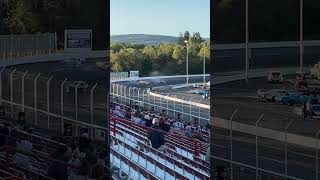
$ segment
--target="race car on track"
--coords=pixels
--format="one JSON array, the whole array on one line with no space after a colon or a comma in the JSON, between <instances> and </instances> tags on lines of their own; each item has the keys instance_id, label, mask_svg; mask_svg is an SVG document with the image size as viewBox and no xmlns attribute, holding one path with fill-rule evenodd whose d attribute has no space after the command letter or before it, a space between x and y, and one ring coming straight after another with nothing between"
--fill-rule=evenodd
<instances>
[{"instance_id":1,"label":"race car on track","mask_svg":"<svg viewBox=\"0 0 320 180\"><path fill-rule=\"evenodd\" d=\"M192 93L195 94L200 95L204 95L208 93L209 91L204 90L200 89L196 89L198 90L193 90Z\"/></svg>"},{"instance_id":2,"label":"race car on track","mask_svg":"<svg viewBox=\"0 0 320 180\"><path fill-rule=\"evenodd\" d=\"M76 87L79 83L78 89L81 89L82 91L86 91L89 86L86 82L80 81L74 81L66 85L66 90L68 94L71 90L72 89L76 88Z\"/></svg>"},{"instance_id":3,"label":"race car on track","mask_svg":"<svg viewBox=\"0 0 320 180\"><path fill-rule=\"evenodd\" d=\"M320 104L313 104L315 105L311 105L310 116L311 119L318 118L316 119L320 118Z\"/></svg>"},{"instance_id":4,"label":"race car on track","mask_svg":"<svg viewBox=\"0 0 320 180\"><path fill-rule=\"evenodd\" d=\"M282 104L286 104L291 106L296 105L302 104L312 99L312 97L310 96L305 95L301 92L294 92L296 93L291 93L285 94L281 97L282 101L281 99Z\"/></svg>"},{"instance_id":5,"label":"race car on track","mask_svg":"<svg viewBox=\"0 0 320 180\"><path fill-rule=\"evenodd\" d=\"M152 84L163 84L166 82L164 80L154 79L150 80L139 80L138 82L141 84L151 85Z\"/></svg>"},{"instance_id":6,"label":"race car on track","mask_svg":"<svg viewBox=\"0 0 320 180\"><path fill-rule=\"evenodd\" d=\"M260 90L258 90L258 97L268 101L271 102L269 101L277 102L281 102L282 100L282 96L289 93L289 91L280 89L272 89L268 91Z\"/></svg>"}]
</instances>

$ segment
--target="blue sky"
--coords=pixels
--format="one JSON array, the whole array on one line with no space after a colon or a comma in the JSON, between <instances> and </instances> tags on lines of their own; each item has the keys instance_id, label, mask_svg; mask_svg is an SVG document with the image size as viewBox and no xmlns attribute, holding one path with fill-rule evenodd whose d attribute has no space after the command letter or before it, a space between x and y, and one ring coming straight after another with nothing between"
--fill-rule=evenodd
<instances>
[{"instance_id":1,"label":"blue sky","mask_svg":"<svg viewBox=\"0 0 320 180\"><path fill-rule=\"evenodd\" d=\"M178 36L180 32L187 30L191 33L194 32L200 32L201 36L204 37L209 38L210 34L210 0L111 0L110 5L111 9L110 28L111 35L128 34L152 34L163 35Z\"/></svg>"}]
</instances>

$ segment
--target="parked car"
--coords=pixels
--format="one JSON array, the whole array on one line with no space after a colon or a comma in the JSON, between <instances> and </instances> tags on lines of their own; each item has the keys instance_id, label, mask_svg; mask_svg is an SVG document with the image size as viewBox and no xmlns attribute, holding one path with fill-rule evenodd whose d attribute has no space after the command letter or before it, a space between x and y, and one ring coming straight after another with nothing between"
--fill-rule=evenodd
<instances>
[{"instance_id":1,"label":"parked car","mask_svg":"<svg viewBox=\"0 0 320 180\"><path fill-rule=\"evenodd\" d=\"M283 77L280 71L270 71L268 77L267 76L268 82L272 83L271 82L279 83L283 83Z\"/></svg>"}]
</instances>

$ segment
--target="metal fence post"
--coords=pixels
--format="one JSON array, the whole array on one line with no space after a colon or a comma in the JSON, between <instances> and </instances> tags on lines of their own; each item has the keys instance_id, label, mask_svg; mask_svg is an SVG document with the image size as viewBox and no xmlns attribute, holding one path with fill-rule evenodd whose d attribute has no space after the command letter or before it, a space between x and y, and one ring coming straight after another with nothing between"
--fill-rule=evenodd
<instances>
[{"instance_id":1,"label":"metal fence post","mask_svg":"<svg viewBox=\"0 0 320 180\"><path fill-rule=\"evenodd\" d=\"M94 119L93 114L93 93L98 84L96 82L95 84L91 90L90 95L90 105L91 119L91 125L93 125L93 117ZM92 128L91 133L91 134L92 139L94 135L93 130L95 128Z\"/></svg>"},{"instance_id":2,"label":"metal fence post","mask_svg":"<svg viewBox=\"0 0 320 180\"><path fill-rule=\"evenodd\" d=\"M116 84L116 88L117 86L116 90L118 91L116 91L117 95L118 98L119 96L119 84Z\"/></svg>"},{"instance_id":3,"label":"metal fence post","mask_svg":"<svg viewBox=\"0 0 320 180\"><path fill-rule=\"evenodd\" d=\"M77 138L78 135L78 88L81 82L78 82L75 88L75 132L76 130L75 134Z\"/></svg>"},{"instance_id":4,"label":"metal fence post","mask_svg":"<svg viewBox=\"0 0 320 180\"><path fill-rule=\"evenodd\" d=\"M230 117L230 134L229 132L230 136L230 176L231 180L233 180L233 119L236 114L238 111L238 109L235 109L235 110Z\"/></svg>"},{"instance_id":5,"label":"metal fence post","mask_svg":"<svg viewBox=\"0 0 320 180\"><path fill-rule=\"evenodd\" d=\"M259 171L258 169L259 165L259 161L258 157L259 159L258 150L258 125L261 119L263 118L264 114L261 114L255 124L256 132L255 136L256 150L256 180L259 180Z\"/></svg>"},{"instance_id":6,"label":"metal fence post","mask_svg":"<svg viewBox=\"0 0 320 180\"><path fill-rule=\"evenodd\" d=\"M176 107L176 103L177 102L173 101L174 105L173 106L174 118L176 118L176 109L175 111ZM176 98L176 95L174 95L174 98Z\"/></svg>"},{"instance_id":7,"label":"metal fence post","mask_svg":"<svg viewBox=\"0 0 320 180\"><path fill-rule=\"evenodd\" d=\"M62 126L61 128L62 134L64 130L64 85L67 81L67 79L66 77L62 83L61 82L60 89L60 102L61 118L61 126Z\"/></svg>"},{"instance_id":8,"label":"metal fence post","mask_svg":"<svg viewBox=\"0 0 320 180\"><path fill-rule=\"evenodd\" d=\"M3 67L0 72L0 105L4 105L3 104L2 100L3 102L2 89L2 81L3 83L2 78L3 71L4 71L6 67Z\"/></svg>"},{"instance_id":9,"label":"metal fence post","mask_svg":"<svg viewBox=\"0 0 320 180\"><path fill-rule=\"evenodd\" d=\"M160 102L159 106L160 104L160 113L162 110L162 91L159 98L160 100L159 104Z\"/></svg>"},{"instance_id":10,"label":"metal fence post","mask_svg":"<svg viewBox=\"0 0 320 180\"><path fill-rule=\"evenodd\" d=\"M167 108L166 113L167 117L168 116L169 108L168 103L169 105L169 99L168 101L169 94L165 97L167 97L167 103L166 110Z\"/></svg>"},{"instance_id":11,"label":"metal fence post","mask_svg":"<svg viewBox=\"0 0 320 180\"><path fill-rule=\"evenodd\" d=\"M31 37L32 45L31 56L33 56L34 46L34 34L32 34Z\"/></svg>"},{"instance_id":12,"label":"metal fence post","mask_svg":"<svg viewBox=\"0 0 320 180\"><path fill-rule=\"evenodd\" d=\"M319 180L319 174L318 176L319 172L318 173L319 169L318 171L319 168L319 161L318 163L319 159L318 144L318 139L320 132L320 130L318 130L318 132L316 134L316 180Z\"/></svg>"},{"instance_id":13,"label":"metal fence post","mask_svg":"<svg viewBox=\"0 0 320 180\"><path fill-rule=\"evenodd\" d=\"M14 69L10 74L10 99L11 113L11 119L13 119L13 75L16 71L16 69Z\"/></svg>"},{"instance_id":14,"label":"metal fence post","mask_svg":"<svg viewBox=\"0 0 320 180\"><path fill-rule=\"evenodd\" d=\"M181 103L182 111L182 115L181 116L183 117L181 117L183 121L184 117L184 105L183 101L184 99L184 95L181 100L182 100Z\"/></svg>"},{"instance_id":15,"label":"metal fence post","mask_svg":"<svg viewBox=\"0 0 320 180\"><path fill-rule=\"evenodd\" d=\"M9 59L13 59L13 41L14 43L13 38L13 34L11 34L10 38L11 36L11 44L10 42L11 48L11 52L10 55L11 53L11 58Z\"/></svg>"},{"instance_id":16,"label":"metal fence post","mask_svg":"<svg viewBox=\"0 0 320 180\"><path fill-rule=\"evenodd\" d=\"M143 90L142 95L142 106L144 106L145 102L144 103L145 90Z\"/></svg>"},{"instance_id":17,"label":"metal fence post","mask_svg":"<svg viewBox=\"0 0 320 180\"><path fill-rule=\"evenodd\" d=\"M140 94L139 96L140 92L140 87L137 92L137 96L138 104L140 101Z\"/></svg>"},{"instance_id":18,"label":"metal fence post","mask_svg":"<svg viewBox=\"0 0 320 180\"><path fill-rule=\"evenodd\" d=\"M122 102L123 96L123 85L120 85L120 99L119 97L120 101L121 102Z\"/></svg>"},{"instance_id":19,"label":"metal fence post","mask_svg":"<svg viewBox=\"0 0 320 180\"><path fill-rule=\"evenodd\" d=\"M190 112L189 110L190 116L189 120L191 124L192 120L192 105L191 101L193 97L191 97L189 101L189 108Z\"/></svg>"},{"instance_id":20,"label":"metal fence post","mask_svg":"<svg viewBox=\"0 0 320 180\"><path fill-rule=\"evenodd\" d=\"M22 79L22 112L24 112L25 106L25 91L24 93L25 89L25 76L27 75L28 71L28 70L23 74Z\"/></svg>"},{"instance_id":21,"label":"metal fence post","mask_svg":"<svg viewBox=\"0 0 320 180\"><path fill-rule=\"evenodd\" d=\"M127 86L124 86L124 90L123 97L125 105L127 102L127 97L126 99L127 95Z\"/></svg>"},{"instance_id":22,"label":"metal fence post","mask_svg":"<svg viewBox=\"0 0 320 180\"><path fill-rule=\"evenodd\" d=\"M48 33L48 38L49 48L48 46L49 50L48 54L50 55L51 53L51 35L52 34Z\"/></svg>"},{"instance_id":23,"label":"metal fence post","mask_svg":"<svg viewBox=\"0 0 320 180\"><path fill-rule=\"evenodd\" d=\"M112 94L115 95L114 84L113 82L112 85Z\"/></svg>"},{"instance_id":24,"label":"metal fence post","mask_svg":"<svg viewBox=\"0 0 320 180\"><path fill-rule=\"evenodd\" d=\"M131 87L129 87L128 97L129 103L131 100Z\"/></svg>"},{"instance_id":25,"label":"metal fence post","mask_svg":"<svg viewBox=\"0 0 320 180\"><path fill-rule=\"evenodd\" d=\"M155 111L156 107L155 104L156 106L155 101L155 96L152 97L154 97L153 101L154 113L156 110Z\"/></svg>"},{"instance_id":26,"label":"metal fence post","mask_svg":"<svg viewBox=\"0 0 320 180\"><path fill-rule=\"evenodd\" d=\"M48 112L47 116L47 120L48 124L47 123L47 128L50 129L50 113L49 115L50 111L50 83L51 81L54 76L53 74L48 80L47 83L47 114Z\"/></svg>"},{"instance_id":27,"label":"metal fence post","mask_svg":"<svg viewBox=\"0 0 320 180\"><path fill-rule=\"evenodd\" d=\"M37 80L40 76L40 73L38 73L35 78L34 81L34 112L35 116L34 114L35 118L35 125L37 125Z\"/></svg>"},{"instance_id":28,"label":"metal fence post","mask_svg":"<svg viewBox=\"0 0 320 180\"><path fill-rule=\"evenodd\" d=\"M285 180L287 180L287 167L288 169L287 160L288 159L287 152L288 146L287 137L288 129L294 120L293 119L291 120L290 121L285 128L285 165L284 163L285 167Z\"/></svg>"}]
</instances>

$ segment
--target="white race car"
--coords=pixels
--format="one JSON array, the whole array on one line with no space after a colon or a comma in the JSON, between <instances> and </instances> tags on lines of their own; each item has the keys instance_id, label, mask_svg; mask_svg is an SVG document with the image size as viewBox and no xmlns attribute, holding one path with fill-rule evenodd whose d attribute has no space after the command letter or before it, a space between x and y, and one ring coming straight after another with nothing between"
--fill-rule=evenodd
<instances>
[{"instance_id":1,"label":"white race car","mask_svg":"<svg viewBox=\"0 0 320 180\"><path fill-rule=\"evenodd\" d=\"M263 98L264 99L268 101L279 102L283 101L282 100L283 95L288 94L289 94L289 91L280 89L274 89L270 90L264 93Z\"/></svg>"},{"instance_id":2,"label":"white race car","mask_svg":"<svg viewBox=\"0 0 320 180\"><path fill-rule=\"evenodd\" d=\"M71 90L72 89L76 88L76 87L79 83L78 89L80 89L84 91L86 91L89 86L86 82L80 81L74 81L66 85L66 90L68 94Z\"/></svg>"}]
</instances>

